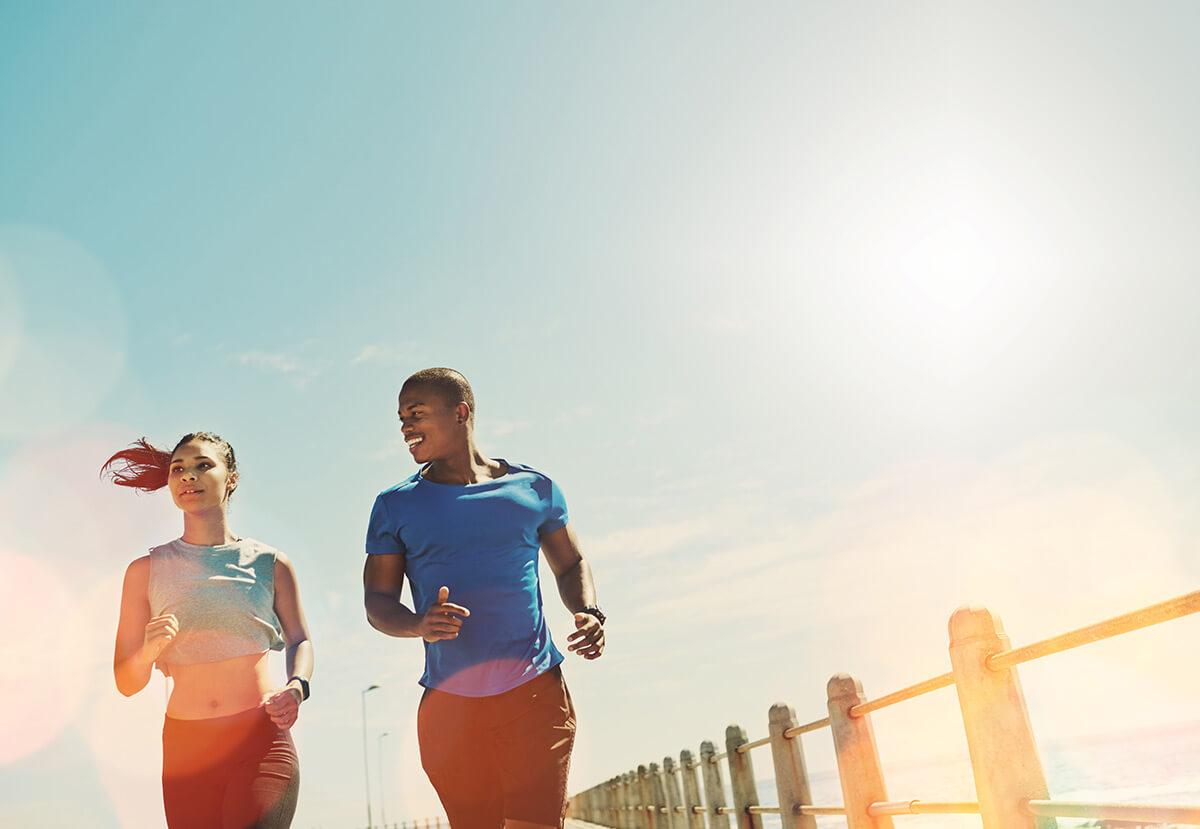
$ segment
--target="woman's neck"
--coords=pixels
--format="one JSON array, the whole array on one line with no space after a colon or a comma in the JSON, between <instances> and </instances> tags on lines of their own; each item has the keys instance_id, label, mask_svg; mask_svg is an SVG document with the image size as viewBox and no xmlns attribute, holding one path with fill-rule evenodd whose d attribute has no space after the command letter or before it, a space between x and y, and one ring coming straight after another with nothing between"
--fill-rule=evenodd
<instances>
[{"instance_id":1,"label":"woman's neck","mask_svg":"<svg viewBox=\"0 0 1200 829\"><path fill-rule=\"evenodd\" d=\"M232 543L240 538L229 529L226 513L224 509L214 509L199 513L184 513L184 530L182 541L200 546L216 546Z\"/></svg>"}]
</instances>

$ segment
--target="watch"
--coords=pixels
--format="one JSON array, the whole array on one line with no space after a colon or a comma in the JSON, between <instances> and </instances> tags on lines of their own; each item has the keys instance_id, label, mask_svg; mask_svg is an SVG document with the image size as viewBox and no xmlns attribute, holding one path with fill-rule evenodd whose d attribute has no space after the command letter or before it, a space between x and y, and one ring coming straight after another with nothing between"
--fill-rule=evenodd
<instances>
[{"instance_id":1,"label":"watch","mask_svg":"<svg viewBox=\"0 0 1200 829\"><path fill-rule=\"evenodd\" d=\"M580 612L594 616L599 622L602 627L606 623L606 615L602 612L598 606L592 605L583 608Z\"/></svg>"},{"instance_id":2,"label":"watch","mask_svg":"<svg viewBox=\"0 0 1200 829\"><path fill-rule=\"evenodd\" d=\"M310 695L310 685L308 680L299 676L293 676L288 681L289 685L293 681L300 683L302 694L302 702L308 699Z\"/></svg>"}]
</instances>

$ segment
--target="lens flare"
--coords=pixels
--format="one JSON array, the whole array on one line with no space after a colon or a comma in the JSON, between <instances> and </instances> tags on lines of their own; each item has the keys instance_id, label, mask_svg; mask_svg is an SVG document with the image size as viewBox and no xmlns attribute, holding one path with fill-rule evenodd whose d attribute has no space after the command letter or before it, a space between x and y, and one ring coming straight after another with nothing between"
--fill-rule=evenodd
<instances>
[{"instance_id":1,"label":"lens flare","mask_svg":"<svg viewBox=\"0 0 1200 829\"><path fill-rule=\"evenodd\" d=\"M102 264L82 246L56 233L39 228L0 226L0 281L0 322L19 321L23 313L23 325L0 335L0 399L19 403L0 408L0 436L25 437L47 433L84 420L113 386L125 366L126 322L119 294Z\"/></svg>"},{"instance_id":2,"label":"lens flare","mask_svg":"<svg viewBox=\"0 0 1200 829\"><path fill-rule=\"evenodd\" d=\"M12 763L34 753L56 738L72 720L90 684L79 667L86 663L84 637L87 622L80 618L62 578L49 566L29 556L0 550L0 571L6 574L0 584L0 629L10 632L5 638L0 661L0 696L6 703L0 710L0 764Z\"/></svg>"},{"instance_id":3,"label":"lens flare","mask_svg":"<svg viewBox=\"0 0 1200 829\"><path fill-rule=\"evenodd\" d=\"M94 766L121 826L130 828L163 824L163 815L160 778L161 764L161 735L166 694L165 681L159 672L152 673L149 684L140 692L129 699L121 696L115 688L110 659L123 579L119 573L114 573L90 589L81 603L81 616L89 620L94 630L88 648L97 657L91 664L88 703L80 713L79 719L81 734L94 759Z\"/></svg>"}]
</instances>

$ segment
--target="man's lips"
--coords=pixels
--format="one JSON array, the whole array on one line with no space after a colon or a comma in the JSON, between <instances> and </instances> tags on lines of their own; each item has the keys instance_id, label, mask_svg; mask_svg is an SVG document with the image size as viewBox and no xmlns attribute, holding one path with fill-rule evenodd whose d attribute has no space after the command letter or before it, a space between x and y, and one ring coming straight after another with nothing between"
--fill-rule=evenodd
<instances>
[{"instance_id":1,"label":"man's lips","mask_svg":"<svg viewBox=\"0 0 1200 829\"><path fill-rule=\"evenodd\" d=\"M414 436L406 439L406 444L410 452L415 450L424 440L423 436Z\"/></svg>"}]
</instances>

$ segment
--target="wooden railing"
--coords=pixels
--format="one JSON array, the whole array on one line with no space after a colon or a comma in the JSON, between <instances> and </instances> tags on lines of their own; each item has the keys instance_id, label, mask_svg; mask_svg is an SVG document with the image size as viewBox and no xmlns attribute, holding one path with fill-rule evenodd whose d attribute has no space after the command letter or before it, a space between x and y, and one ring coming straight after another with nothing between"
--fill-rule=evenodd
<instances>
[{"instance_id":1,"label":"wooden railing","mask_svg":"<svg viewBox=\"0 0 1200 829\"><path fill-rule=\"evenodd\" d=\"M949 619L951 671L872 700L865 696L860 682L847 674L836 675L827 682L827 717L800 724L790 706L780 703L768 709L768 736L751 742L738 724L727 727L724 752L708 741L701 743L699 760L688 750L681 751L677 765L672 757L617 775L570 798L569 813L573 818L620 829L731 829L731 815L740 829L762 829L762 814L781 814L784 829L815 829L817 815L844 815L849 829L892 829L892 816L919 814L978 814L985 829L1050 829L1059 817L1123 821L1132 823L1200 825L1200 807L1051 800L1016 669L1019 664L1200 611L1199 591L1018 648L1011 648L999 619L984 608L961 608ZM875 711L952 685L956 689L967 741L978 802L889 801L870 716ZM800 735L831 728L843 798L842 805L813 804ZM750 751L770 745L779 806L760 805ZM726 804L722 760L728 771L733 804Z\"/></svg>"},{"instance_id":2,"label":"wooden railing","mask_svg":"<svg viewBox=\"0 0 1200 829\"><path fill-rule=\"evenodd\" d=\"M442 829L450 826L448 820L442 816L433 817L410 819L398 822L390 823L381 823L376 825L371 829Z\"/></svg>"}]
</instances>

